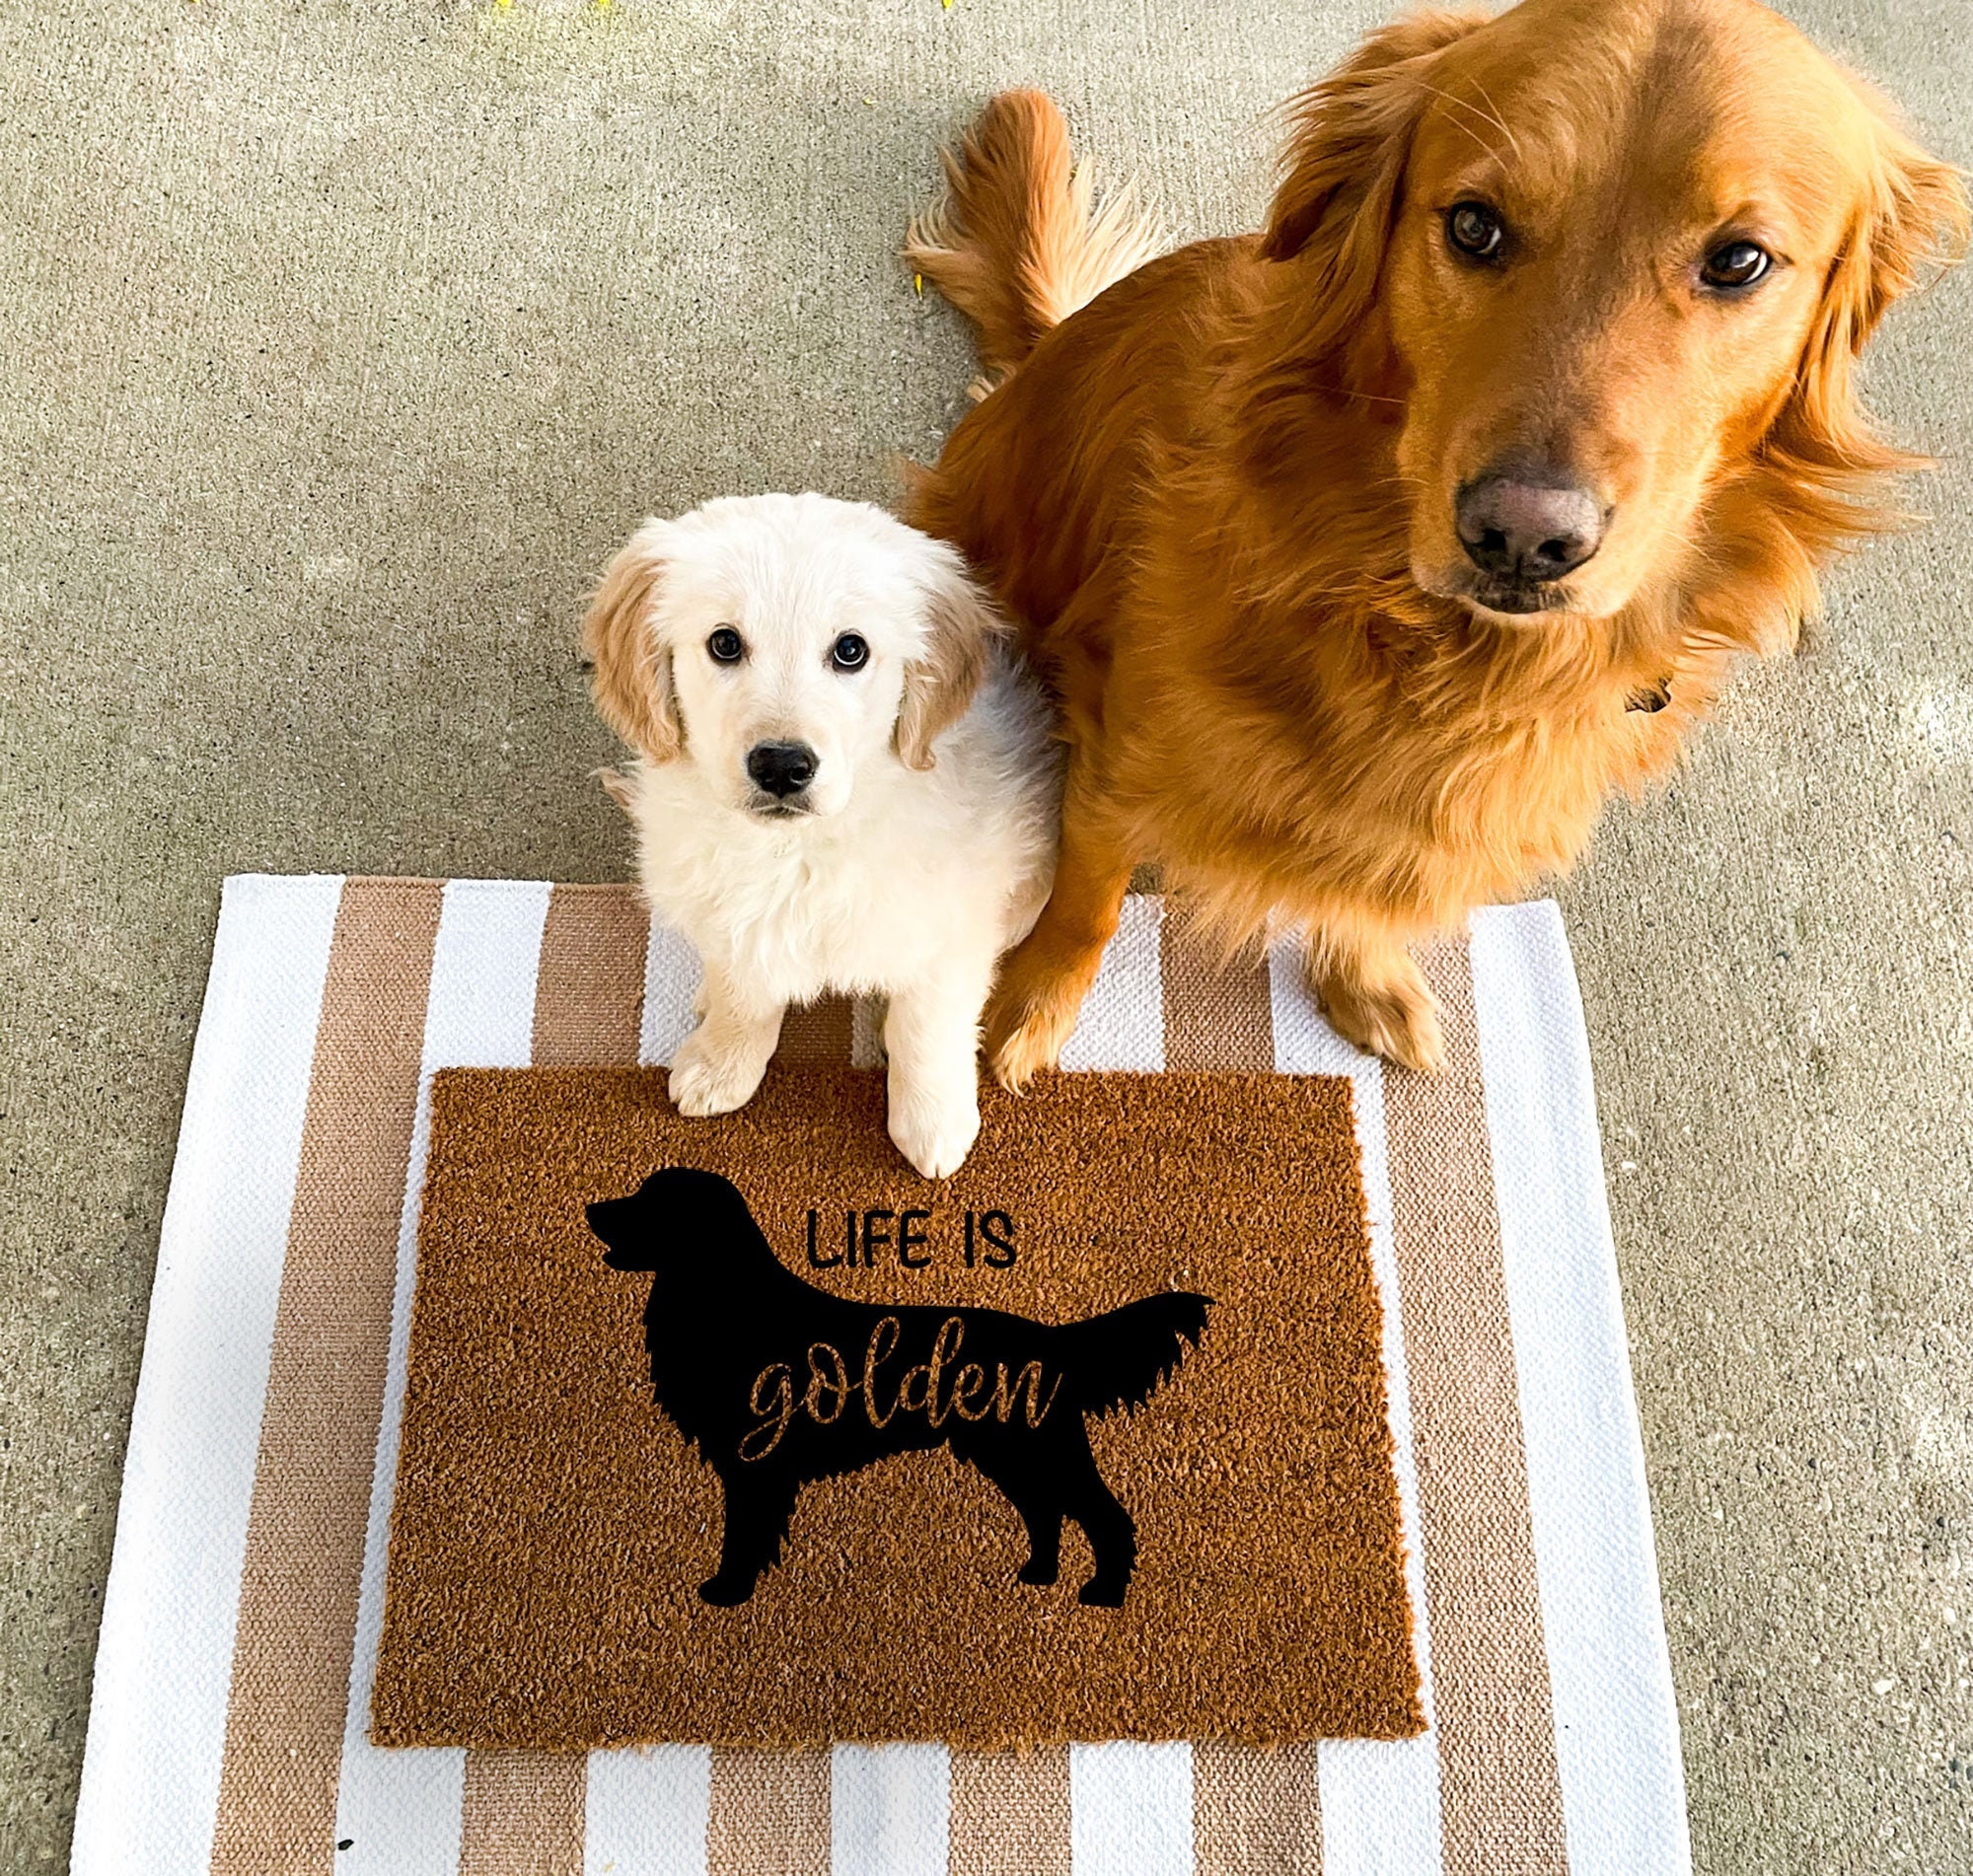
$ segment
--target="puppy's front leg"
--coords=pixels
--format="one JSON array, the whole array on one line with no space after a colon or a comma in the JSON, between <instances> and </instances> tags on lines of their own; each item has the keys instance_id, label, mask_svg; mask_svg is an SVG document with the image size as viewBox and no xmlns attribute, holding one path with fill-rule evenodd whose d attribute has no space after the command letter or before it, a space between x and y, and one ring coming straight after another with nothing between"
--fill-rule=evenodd
<instances>
[{"instance_id":1,"label":"puppy's front leg","mask_svg":"<svg viewBox=\"0 0 1973 1876\"><path fill-rule=\"evenodd\" d=\"M746 1104L756 1092L778 1041L786 1004L751 990L740 975L708 960L699 995L699 1024L680 1046L672 1063L669 1086L673 1102L683 1114L699 1118L729 1112Z\"/></svg>"},{"instance_id":2,"label":"puppy's front leg","mask_svg":"<svg viewBox=\"0 0 1973 1876\"><path fill-rule=\"evenodd\" d=\"M885 1021L884 1040L889 1060L888 1083L889 1132L903 1155L925 1177L944 1178L959 1169L977 1136L980 1124L977 1066L979 1023L990 979L990 960L948 960L938 977L892 992Z\"/></svg>"}]
</instances>

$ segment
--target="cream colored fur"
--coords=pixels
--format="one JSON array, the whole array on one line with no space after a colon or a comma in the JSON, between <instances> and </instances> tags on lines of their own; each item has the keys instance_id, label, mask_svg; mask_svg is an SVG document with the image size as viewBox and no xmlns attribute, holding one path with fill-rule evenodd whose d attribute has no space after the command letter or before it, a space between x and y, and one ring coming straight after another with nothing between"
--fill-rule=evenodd
<instances>
[{"instance_id":1,"label":"cream colored fur","mask_svg":"<svg viewBox=\"0 0 1973 1876\"><path fill-rule=\"evenodd\" d=\"M1044 698L1001 647L1004 629L954 552L872 507L812 495L734 498L641 528L606 573L587 626L600 709L641 753L610 785L637 828L641 886L658 915L694 940L704 963L698 1024L672 1063L671 1094L683 1113L711 1116L745 1105L767 1071L787 1006L830 990L884 996L890 1135L920 1173L942 1178L960 1166L979 1129L976 1057L980 1020L999 955L1028 931L1049 892L1057 837L1060 772ZM747 754L763 741L805 742L819 758L802 814L776 815L747 776ZM859 672L833 669L830 649L844 632L862 636L871 655ZM739 665L717 664L706 643L721 626L739 631L747 650Z\"/></svg>"}]
</instances>

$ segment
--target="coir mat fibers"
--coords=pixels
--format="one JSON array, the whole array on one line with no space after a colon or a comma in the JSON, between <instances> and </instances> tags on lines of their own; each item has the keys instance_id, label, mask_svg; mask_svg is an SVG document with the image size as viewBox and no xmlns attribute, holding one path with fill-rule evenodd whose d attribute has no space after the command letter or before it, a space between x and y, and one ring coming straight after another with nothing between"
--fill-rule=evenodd
<instances>
[{"instance_id":1,"label":"coir mat fibers","mask_svg":"<svg viewBox=\"0 0 1973 1876\"><path fill-rule=\"evenodd\" d=\"M1414 1735L1422 1726L1350 1085L1337 1078L1180 1073L1059 1076L1017 1101L989 1094L980 1144L958 1177L935 1185L913 1176L886 1139L881 1072L778 1063L749 1108L712 1121L678 1117L654 1069L450 1070L436 1079L373 1735L380 1744L572 1749L655 1740L766 1745L916 1738L982 1748L1107 1738L1275 1741Z\"/></svg>"}]
</instances>

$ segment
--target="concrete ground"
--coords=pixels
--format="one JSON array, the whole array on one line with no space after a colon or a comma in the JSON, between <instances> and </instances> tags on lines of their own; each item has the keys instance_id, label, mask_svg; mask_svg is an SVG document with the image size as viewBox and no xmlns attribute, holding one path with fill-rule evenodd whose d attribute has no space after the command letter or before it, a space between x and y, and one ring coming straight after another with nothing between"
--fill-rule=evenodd
<instances>
[{"instance_id":1,"label":"concrete ground","mask_svg":"<svg viewBox=\"0 0 1973 1876\"><path fill-rule=\"evenodd\" d=\"M74 8L34 1L0 12L0 782L9 862L0 889L6 1238L0 1276L0 1865L34 1871L63 1862L155 1243L221 877L244 868L622 878L625 838L587 771L608 754L571 650L584 587L635 518L727 491L805 486L881 496L891 451L935 452L973 368L961 331L891 260L908 214L934 186L934 149L993 88L1044 84L1115 169L1142 171L1180 239L1252 225L1264 196L1270 106L1331 63L1385 0L198 0ZM1868 374L1895 431L1946 455L1926 532L1878 545L1838 578L1820 647L1797 663L1750 674L1665 797L1613 815L1565 897L1589 1013L1701 1869L1711 1872L1972 1871L1973 1268L1968 924L1973 910L1973 273L1897 315ZM1973 45L1961 0L1789 0L1804 26L1895 92L1938 150L1973 161Z\"/></svg>"}]
</instances>

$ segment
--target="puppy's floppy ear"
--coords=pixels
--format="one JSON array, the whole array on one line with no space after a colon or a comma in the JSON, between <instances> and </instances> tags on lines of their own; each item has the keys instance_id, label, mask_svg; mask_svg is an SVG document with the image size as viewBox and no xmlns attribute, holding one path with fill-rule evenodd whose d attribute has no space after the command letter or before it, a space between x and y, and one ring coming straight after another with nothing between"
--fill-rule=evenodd
<instances>
[{"instance_id":1,"label":"puppy's floppy ear","mask_svg":"<svg viewBox=\"0 0 1973 1876\"><path fill-rule=\"evenodd\" d=\"M1415 14L1372 33L1341 66L1290 103L1290 132L1281 182L1274 199L1260 252L1271 261L1303 260L1312 272L1304 293L1322 312L1323 332L1338 339L1352 332L1370 309L1399 203L1413 132L1434 91L1425 74L1436 54L1489 20L1483 12L1432 10Z\"/></svg>"},{"instance_id":2,"label":"puppy's floppy ear","mask_svg":"<svg viewBox=\"0 0 1973 1876\"><path fill-rule=\"evenodd\" d=\"M938 736L964 714L986 671L989 649L1009 632L1005 619L967 573L958 552L943 543L929 543L932 548L921 576L925 632L919 648L907 670L903 697L895 733L896 751L907 765L921 772L934 767L932 746Z\"/></svg>"},{"instance_id":3,"label":"puppy's floppy ear","mask_svg":"<svg viewBox=\"0 0 1973 1876\"><path fill-rule=\"evenodd\" d=\"M611 562L589 606L583 628L584 649L593 666L592 692L600 716L626 742L652 761L664 762L680 755L683 738L673 693L670 653L656 638L657 600L665 568L670 524L656 519L645 522Z\"/></svg>"}]
</instances>

